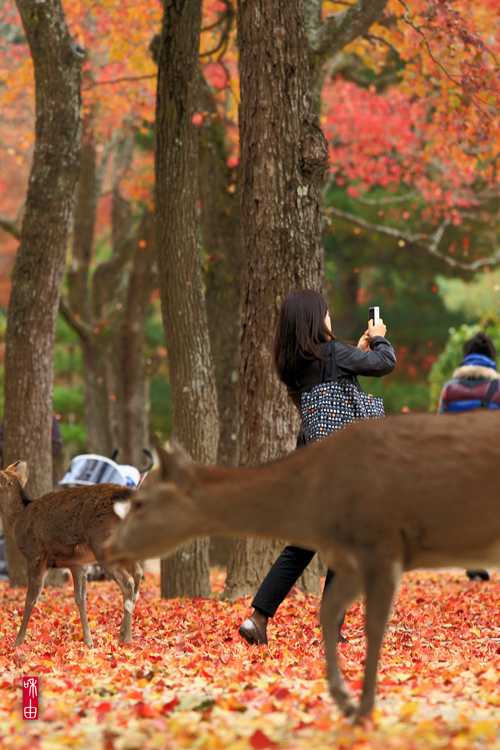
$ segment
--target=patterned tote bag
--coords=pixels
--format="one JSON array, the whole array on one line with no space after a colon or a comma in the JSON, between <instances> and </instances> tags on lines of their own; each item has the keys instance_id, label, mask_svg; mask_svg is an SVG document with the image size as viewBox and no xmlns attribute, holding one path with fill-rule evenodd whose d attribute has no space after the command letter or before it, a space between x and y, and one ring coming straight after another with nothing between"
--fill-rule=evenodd
<instances>
[{"instance_id":1,"label":"patterned tote bag","mask_svg":"<svg viewBox=\"0 0 500 750\"><path fill-rule=\"evenodd\" d=\"M324 382L324 359L321 363L321 383L315 386L310 391L301 393L302 430L307 443L319 440L327 436L332 432L340 429L350 423L361 419L380 418L385 416L383 400L366 393L351 383L339 382L332 344L331 351L331 380Z\"/></svg>"}]
</instances>

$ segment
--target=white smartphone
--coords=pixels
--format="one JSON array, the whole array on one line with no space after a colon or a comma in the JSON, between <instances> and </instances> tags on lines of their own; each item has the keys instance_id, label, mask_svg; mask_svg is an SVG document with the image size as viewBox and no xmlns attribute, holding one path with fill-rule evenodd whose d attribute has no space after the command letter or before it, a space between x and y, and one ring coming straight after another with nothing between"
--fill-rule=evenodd
<instances>
[{"instance_id":1,"label":"white smartphone","mask_svg":"<svg viewBox=\"0 0 500 750\"><path fill-rule=\"evenodd\" d=\"M379 323L380 317L380 311L378 306L374 306L369 308L369 313L368 320L373 320L373 324L375 325Z\"/></svg>"}]
</instances>

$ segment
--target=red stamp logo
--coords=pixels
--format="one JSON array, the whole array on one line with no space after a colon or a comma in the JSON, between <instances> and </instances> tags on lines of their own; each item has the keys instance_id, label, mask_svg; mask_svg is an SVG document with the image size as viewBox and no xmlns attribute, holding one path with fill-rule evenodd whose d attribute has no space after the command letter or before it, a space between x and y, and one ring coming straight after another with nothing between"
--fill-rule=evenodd
<instances>
[{"instance_id":1,"label":"red stamp logo","mask_svg":"<svg viewBox=\"0 0 500 750\"><path fill-rule=\"evenodd\" d=\"M23 679L23 719L28 720L33 720L38 719L38 706L39 696L38 683L39 677L27 677Z\"/></svg>"}]
</instances>

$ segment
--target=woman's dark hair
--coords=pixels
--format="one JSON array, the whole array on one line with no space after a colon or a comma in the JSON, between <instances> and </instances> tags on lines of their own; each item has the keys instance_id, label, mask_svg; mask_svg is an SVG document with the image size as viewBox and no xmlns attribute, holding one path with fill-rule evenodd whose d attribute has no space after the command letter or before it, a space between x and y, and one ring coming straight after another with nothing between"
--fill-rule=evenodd
<instances>
[{"instance_id":1,"label":"woman's dark hair","mask_svg":"<svg viewBox=\"0 0 500 750\"><path fill-rule=\"evenodd\" d=\"M328 310L328 306L324 297L316 291L308 289L294 292L288 295L281 306L274 342L274 361L280 379L291 389L298 389L301 371L304 365L304 360L322 359L321 347L330 340L335 338L325 324L325 320Z\"/></svg>"},{"instance_id":2,"label":"woman's dark hair","mask_svg":"<svg viewBox=\"0 0 500 750\"><path fill-rule=\"evenodd\" d=\"M484 333L480 332L470 339L465 342L463 346L463 356L465 357L472 353L482 354L496 361L497 355L496 349L491 339Z\"/></svg>"}]
</instances>

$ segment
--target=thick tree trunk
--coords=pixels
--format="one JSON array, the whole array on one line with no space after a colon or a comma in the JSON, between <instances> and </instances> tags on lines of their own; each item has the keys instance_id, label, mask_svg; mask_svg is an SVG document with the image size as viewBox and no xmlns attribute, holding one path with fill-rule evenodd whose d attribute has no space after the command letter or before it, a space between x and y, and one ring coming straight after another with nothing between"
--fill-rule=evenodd
<instances>
[{"instance_id":1,"label":"thick tree trunk","mask_svg":"<svg viewBox=\"0 0 500 750\"><path fill-rule=\"evenodd\" d=\"M198 93L198 60L201 17L201 0L166 0L158 60L158 85L156 119L156 199L155 204L162 311L169 362L173 409L173 431L178 439L197 461L215 463L218 441L218 421L215 385L210 356L210 349L201 274L201 243L198 201L198 134L191 120L196 108ZM198 540L185 546L169 559L162 561L162 597L167 598L178 596L207 596L210 592L207 540ZM182 566L183 580L176 573Z\"/></svg>"},{"instance_id":2,"label":"thick tree trunk","mask_svg":"<svg viewBox=\"0 0 500 750\"><path fill-rule=\"evenodd\" d=\"M321 245L322 222L316 186L327 166L328 148L320 127L311 115L308 91L308 64L307 43L299 0L264 0L258 3L238 2L238 27L241 95L240 116L241 172L245 257L243 287L243 326L240 371L240 464L261 463L293 450L299 425L289 400L274 371L272 347L278 312L283 299L292 289L309 287L322 290L324 284L323 253ZM228 571L226 596L233 598L253 594L269 568L268 556L262 552L262 542L237 541ZM251 559L252 563L243 566L236 561Z\"/></svg>"},{"instance_id":3,"label":"thick tree trunk","mask_svg":"<svg viewBox=\"0 0 500 750\"><path fill-rule=\"evenodd\" d=\"M49 3L36 3L31 0L16 0L33 60L36 86L36 141L19 247L14 267L6 333L5 382L5 438L4 465L9 464L20 458L29 460L30 473L27 494L36 497L52 489L51 429L52 423L53 349L60 290L73 216L75 190L79 167L81 128L81 69L84 51L77 46L69 34L60 0ZM16 586L26 584L25 563L7 534L10 582Z\"/></svg>"}]
</instances>

